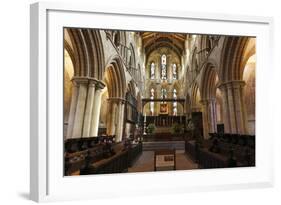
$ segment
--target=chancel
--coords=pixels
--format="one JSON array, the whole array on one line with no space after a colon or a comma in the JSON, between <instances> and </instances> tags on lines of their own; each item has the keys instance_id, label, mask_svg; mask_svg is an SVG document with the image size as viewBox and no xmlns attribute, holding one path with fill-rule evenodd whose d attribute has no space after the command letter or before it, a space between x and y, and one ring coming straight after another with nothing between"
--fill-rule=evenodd
<instances>
[{"instance_id":1,"label":"chancel","mask_svg":"<svg viewBox=\"0 0 281 205\"><path fill-rule=\"evenodd\" d=\"M135 172L156 172L160 171L214 168L243 167L255 166L255 91L256 37L199 34L150 32L107 30L84 28L64 28L64 134L64 174L68 176L80 175Z\"/></svg>"}]
</instances>

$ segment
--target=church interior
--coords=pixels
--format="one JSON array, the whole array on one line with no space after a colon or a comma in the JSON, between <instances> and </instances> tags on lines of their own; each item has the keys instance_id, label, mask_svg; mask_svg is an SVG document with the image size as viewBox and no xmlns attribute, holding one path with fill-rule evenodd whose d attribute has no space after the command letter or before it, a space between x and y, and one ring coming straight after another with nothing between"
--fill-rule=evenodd
<instances>
[{"instance_id":1,"label":"church interior","mask_svg":"<svg viewBox=\"0 0 281 205\"><path fill-rule=\"evenodd\" d=\"M237 36L198 34L110 30L83 28L64 28L64 94L63 98L64 126L63 138L64 142L64 176L119 173L145 172L217 168L246 167L255 166L255 79L256 57L256 38L249 36Z\"/></svg>"}]
</instances>

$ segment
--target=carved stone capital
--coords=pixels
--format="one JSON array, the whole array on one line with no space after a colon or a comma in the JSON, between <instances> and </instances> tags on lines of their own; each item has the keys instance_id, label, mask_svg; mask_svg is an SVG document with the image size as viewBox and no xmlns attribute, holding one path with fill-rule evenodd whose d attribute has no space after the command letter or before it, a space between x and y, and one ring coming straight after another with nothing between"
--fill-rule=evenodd
<instances>
[{"instance_id":1,"label":"carved stone capital","mask_svg":"<svg viewBox=\"0 0 281 205\"><path fill-rule=\"evenodd\" d=\"M97 81L96 85L96 89L102 89L107 85L105 83L101 81Z\"/></svg>"},{"instance_id":2,"label":"carved stone capital","mask_svg":"<svg viewBox=\"0 0 281 205\"><path fill-rule=\"evenodd\" d=\"M100 80L97 79L92 77L86 77L74 76L72 79L72 81L75 86L80 86L78 85L85 84L83 85L87 84L88 86L95 87L97 90L102 89L105 87L105 83Z\"/></svg>"},{"instance_id":3,"label":"carved stone capital","mask_svg":"<svg viewBox=\"0 0 281 205\"><path fill-rule=\"evenodd\" d=\"M224 82L219 84L218 87L218 88L222 90L227 88L229 89L236 88L240 88L245 86L245 81L241 80L234 80L232 81Z\"/></svg>"},{"instance_id":4,"label":"carved stone capital","mask_svg":"<svg viewBox=\"0 0 281 205\"><path fill-rule=\"evenodd\" d=\"M75 86L80 86L78 85L85 84L83 85L88 84L89 80L88 81L88 77L86 77L74 76L72 79L72 81Z\"/></svg>"},{"instance_id":5,"label":"carved stone capital","mask_svg":"<svg viewBox=\"0 0 281 205\"><path fill-rule=\"evenodd\" d=\"M111 97L107 99L108 101L116 103L121 103L123 104L127 101L123 98L115 97Z\"/></svg>"}]
</instances>

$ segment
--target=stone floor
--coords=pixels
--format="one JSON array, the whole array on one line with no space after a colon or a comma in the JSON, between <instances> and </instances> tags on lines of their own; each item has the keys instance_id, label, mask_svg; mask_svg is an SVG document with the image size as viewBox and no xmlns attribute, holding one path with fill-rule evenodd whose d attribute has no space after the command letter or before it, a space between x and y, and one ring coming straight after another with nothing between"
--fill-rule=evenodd
<instances>
[{"instance_id":1,"label":"stone floor","mask_svg":"<svg viewBox=\"0 0 281 205\"><path fill-rule=\"evenodd\" d=\"M149 172L154 171L154 151L143 151L142 154L137 160L131 168L129 168L128 172ZM197 169L198 167L198 165L191 160L184 152L177 152L176 155L176 170L182 170Z\"/></svg>"}]
</instances>

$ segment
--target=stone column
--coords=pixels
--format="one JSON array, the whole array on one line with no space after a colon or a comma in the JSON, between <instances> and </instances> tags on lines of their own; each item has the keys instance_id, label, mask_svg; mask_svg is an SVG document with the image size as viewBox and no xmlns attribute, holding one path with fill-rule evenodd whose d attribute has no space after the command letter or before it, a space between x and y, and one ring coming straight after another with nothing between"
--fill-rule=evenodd
<instances>
[{"instance_id":1,"label":"stone column","mask_svg":"<svg viewBox=\"0 0 281 205\"><path fill-rule=\"evenodd\" d=\"M112 135L111 128L111 123L112 115L113 111L111 103L109 100L109 97L107 100L107 108L106 123L106 134L108 135Z\"/></svg>"},{"instance_id":2,"label":"stone column","mask_svg":"<svg viewBox=\"0 0 281 205\"><path fill-rule=\"evenodd\" d=\"M244 81L235 81L233 82L232 83L233 91L234 95L235 111L236 120L237 124L237 128L236 133L243 134L247 133L246 132L246 125L244 115L243 102L244 102L242 94L243 93L242 91L243 87L244 89L245 83Z\"/></svg>"},{"instance_id":3,"label":"stone column","mask_svg":"<svg viewBox=\"0 0 281 205\"><path fill-rule=\"evenodd\" d=\"M235 104L234 100L232 84L231 83L227 83L228 97L228 105L229 113L230 129L230 133L237 133L237 128L235 112Z\"/></svg>"},{"instance_id":4,"label":"stone column","mask_svg":"<svg viewBox=\"0 0 281 205\"><path fill-rule=\"evenodd\" d=\"M90 137L90 132L92 116L93 107L94 103L95 89L96 80L92 79L89 80L88 91L87 97L86 108L84 118L83 133L82 137Z\"/></svg>"},{"instance_id":5,"label":"stone column","mask_svg":"<svg viewBox=\"0 0 281 205\"><path fill-rule=\"evenodd\" d=\"M124 134L124 126L125 126L124 122L125 108L125 101L123 101L123 103L121 105L121 113L120 126L120 130L121 142Z\"/></svg>"},{"instance_id":6,"label":"stone column","mask_svg":"<svg viewBox=\"0 0 281 205\"><path fill-rule=\"evenodd\" d=\"M208 107L209 109L208 113L210 126L209 127L209 132L213 133L217 132L217 126L216 111L216 100L214 99L209 99L209 103Z\"/></svg>"},{"instance_id":7,"label":"stone column","mask_svg":"<svg viewBox=\"0 0 281 205\"><path fill-rule=\"evenodd\" d=\"M107 123L108 121L107 126L107 134L110 135L114 135L116 134L115 131L116 124L115 126L116 111L117 113L116 109L116 105L115 101L111 98L109 98L108 101L108 105L109 111L108 109Z\"/></svg>"},{"instance_id":8,"label":"stone column","mask_svg":"<svg viewBox=\"0 0 281 205\"><path fill-rule=\"evenodd\" d=\"M249 134L248 125L248 119L246 107L245 102L245 95L244 90L245 84L241 86L240 87L240 91L241 101L242 111L244 122L245 129L244 132L245 134Z\"/></svg>"},{"instance_id":9,"label":"stone column","mask_svg":"<svg viewBox=\"0 0 281 205\"><path fill-rule=\"evenodd\" d=\"M72 138L72 134L74 122L76 107L77 105L78 91L79 86L78 85L75 81L76 80L72 80L73 85L72 92L71 100L70 111L68 121L67 134L67 138Z\"/></svg>"},{"instance_id":10,"label":"stone column","mask_svg":"<svg viewBox=\"0 0 281 205\"><path fill-rule=\"evenodd\" d=\"M99 121L100 115L101 104L102 90L105 86L101 81L100 81L96 83L96 89L94 97L94 101L92 115L91 125L90 132L90 136L95 136L95 138L98 134Z\"/></svg>"},{"instance_id":11,"label":"stone column","mask_svg":"<svg viewBox=\"0 0 281 205\"><path fill-rule=\"evenodd\" d=\"M202 113L203 127L203 131L204 139L207 139L209 135L208 132L209 134L209 130L208 115L208 104L209 104L208 100L204 99L205 100L201 100L202 109Z\"/></svg>"},{"instance_id":12,"label":"stone column","mask_svg":"<svg viewBox=\"0 0 281 205\"><path fill-rule=\"evenodd\" d=\"M75 112L74 120L73 125L72 138L80 138L82 135L83 122L84 116L85 108L87 93L88 80L87 78L77 77L75 78L74 79L75 83L77 83L78 87L78 94L76 107Z\"/></svg>"},{"instance_id":13,"label":"stone column","mask_svg":"<svg viewBox=\"0 0 281 205\"><path fill-rule=\"evenodd\" d=\"M118 113L117 119L116 136L116 141L119 142L122 140L124 119L124 100L120 98L117 103L118 109L117 113Z\"/></svg>"},{"instance_id":14,"label":"stone column","mask_svg":"<svg viewBox=\"0 0 281 205\"><path fill-rule=\"evenodd\" d=\"M231 81L223 84L224 89L220 89L222 90L223 100L223 108L224 114L223 118L225 125L225 132L242 134L247 133L246 119L245 115L243 90L245 83L246 82L242 81L237 80L235 81ZM225 122L229 121L229 130L226 129L227 125ZM226 113L225 115L225 110L228 110L228 116ZM227 106L225 102L225 101L227 101ZM227 92L224 91L227 90Z\"/></svg>"},{"instance_id":15,"label":"stone column","mask_svg":"<svg viewBox=\"0 0 281 205\"><path fill-rule=\"evenodd\" d=\"M224 131L225 133L229 133L231 132L230 127L229 115L228 102L228 94L227 89L225 84L223 84L219 86L220 91L221 89L222 97L223 115Z\"/></svg>"}]
</instances>

